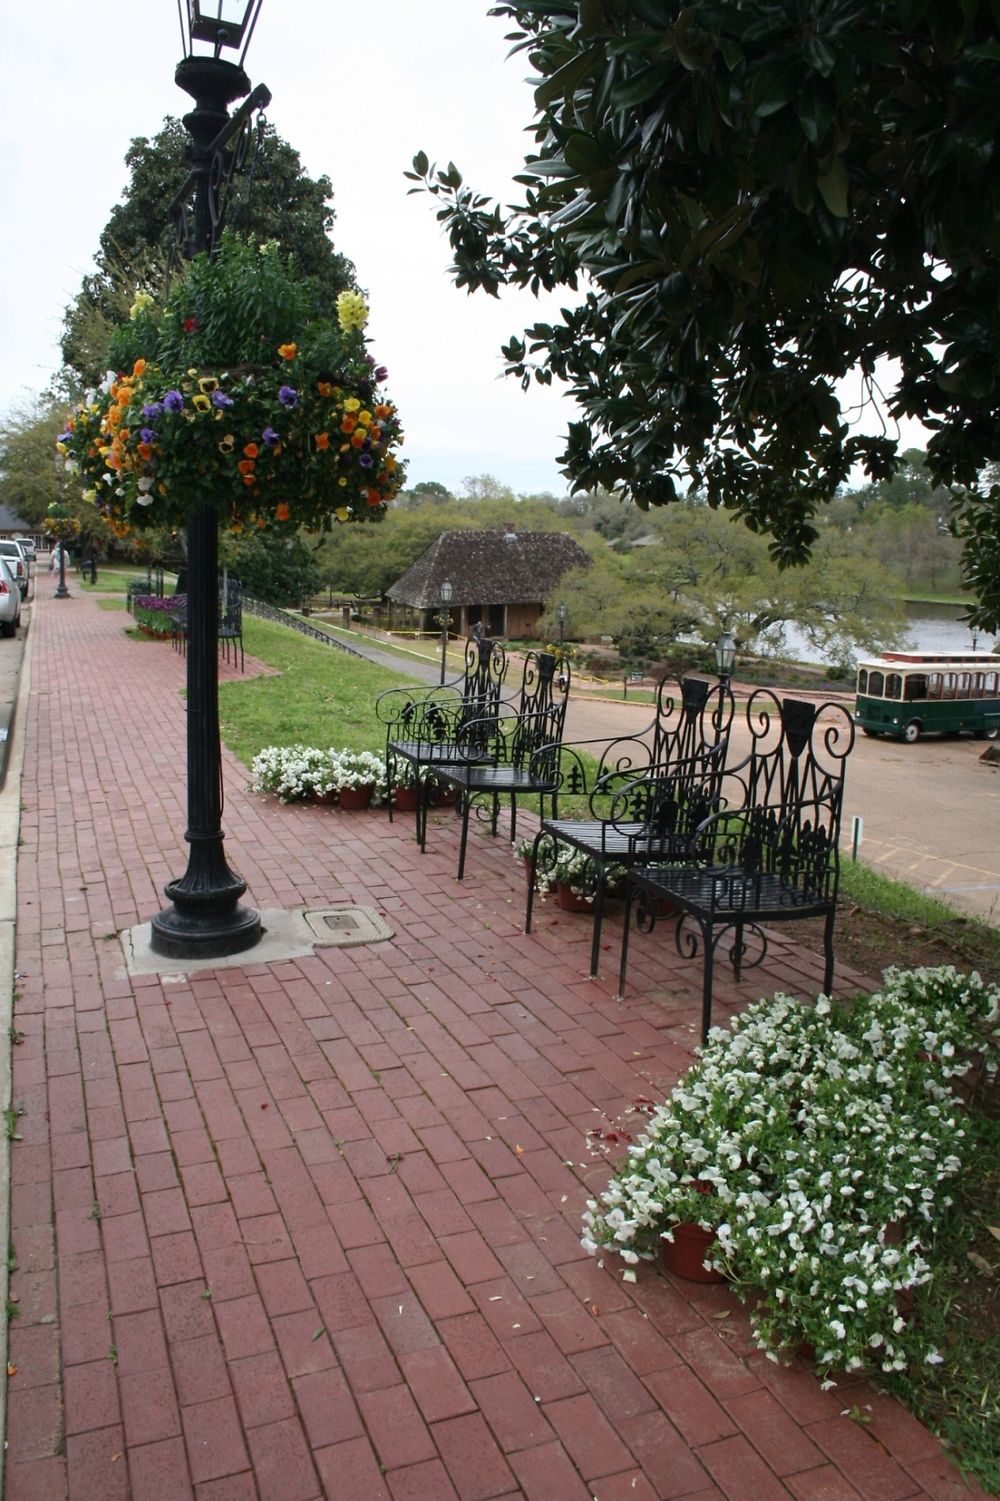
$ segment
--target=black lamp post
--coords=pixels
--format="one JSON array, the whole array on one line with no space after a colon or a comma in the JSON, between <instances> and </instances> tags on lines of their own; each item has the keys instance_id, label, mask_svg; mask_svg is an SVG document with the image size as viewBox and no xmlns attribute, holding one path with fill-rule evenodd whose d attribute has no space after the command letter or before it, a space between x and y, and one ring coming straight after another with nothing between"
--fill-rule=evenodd
<instances>
[{"instance_id":1,"label":"black lamp post","mask_svg":"<svg viewBox=\"0 0 1000 1501\"><path fill-rule=\"evenodd\" d=\"M559 640L560 648L563 648L565 640L565 630L568 614L568 610L565 602L559 601L556 612L559 626Z\"/></svg>"},{"instance_id":2,"label":"black lamp post","mask_svg":"<svg viewBox=\"0 0 1000 1501\"><path fill-rule=\"evenodd\" d=\"M717 669L721 684L724 690L728 689L735 662L736 652L736 643L730 631L725 629L716 644L715 653Z\"/></svg>"},{"instance_id":3,"label":"black lamp post","mask_svg":"<svg viewBox=\"0 0 1000 1501\"><path fill-rule=\"evenodd\" d=\"M448 632L450 621L449 607L453 597L453 586L449 578L442 581L440 590L442 630L441 639L441 651L440 684L444 685L446 673L446 657L448 641Z\"/></svg>"},{"instance_id":4,"label":"black lamp post","mask_svg":"<svg viewBox=\"0 0 1000 1501\"><path fill-rule=\"evenodd\" d=\"M65 545L71 514L69 509L60 499L49 504L47 511L50 532L56 539L59 552L59 581L54 594L54 598L66 598L70 596L65 577Z\"/></svg>"},{"instance_id":5,"label":"black lamp post","mask_svg":"<svg viewBox=\"0 0 1000 1501\"><path fill-rule=\"evenodd\" d=\"M239 904L247 883L227 866L223 846L221 757L218 708L218 518L215 508L192 497L187 532L187 794L189 862L185 874L164 888L171 904L152 919L150 945L156 954L181 959L211 959L253 948L263 934L258 912ZM252 114L271 99L263 85L253 91L242 65L262 0L178 0L185 55L176 68L175 81L194 101L194 109L183 118L191 139L188 150L192 171L171 206L178 246L185 258L213 250L222 227L226 188L241 159L239 139L249 128ZM219 56L223 47L240 50L237 63ZM250 95L231 118L227 110L232 101ZM195 53L195 43L209 44L208 55Z\"/></svg>"}]
</instances>

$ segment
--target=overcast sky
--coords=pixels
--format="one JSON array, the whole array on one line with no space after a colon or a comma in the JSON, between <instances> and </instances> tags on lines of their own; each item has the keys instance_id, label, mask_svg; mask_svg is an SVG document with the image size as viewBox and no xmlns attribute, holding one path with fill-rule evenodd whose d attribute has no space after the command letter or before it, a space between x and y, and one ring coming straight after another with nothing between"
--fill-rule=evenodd
<instances>
[{"instance_id":1,"label":"overcast sky","mask_svg":"<svg viewBox=\"0 0 1000 1501\"><path fill-rule=\"evenodd\" d=\"M524 394L515 380L501 376L500 344L540 315L532 297L509 294L501 301L457 291L446 275L450 251L428 195L408 196L404 173L419 148L443 164L453 159L473 186L509 202L519 190L510 181L522 163L533 106L526 58L507 58L506 22L488 16L488 0L437 0L433 7L401 0L352 7L339 0L265 0L247 60L248 74L273 92L268 117L314 177L326 173L334 183L335 245L353 260L371 303L372 351L390 369L388 388L404 419L410 483L436 479L459 493L465 476L489 473L519 494L568 489L555 461L574 408L569 400L541 387ZM0 412L9 410L43 387L59 365L58 341L63 311L91 267L100 232L127 184L123 157L132 137L156 133L166 114L182 114L190 102L172 81L181 46L176 0L45 0L39 5L10 5L5 16L5 82L0 109L4 337L0 342Z\"/></svg>"},{"instance_id":2,"label":"overcast sky","mask_svg":"<svg viewBox=\"0 0 1000 1501\"><path fill-rule=\"evenodd\" d=\"M522 164L533 105L524 56L508 57L507 22L488 16L489 0L384 0L354 7L341 0L265 0L246 64L251 80L268 84L273 96L268 114L279 134L299 151L307 173L330 176L334 187L335 244L356 263L360 284L370 293L372 350L390 372L388 388L405 421L410 484L437 479L459 494L466 476L490 473L518 494L567 491L556 462L575 405L556 391L535 386L528 394L501 373L500 345L547 311L527 294L506 294L501 301L457 291L447 276L449 249L428 194L409 195L404 173L418 149L443 164L452 158L474 188L509 202L520 192L511 180ZM58 343L62 314L91 265L100 232L127 184L123 157L132 137L156 133L167 113L182 114L190 102L172 81L182 48L176 0L44 0L5 7L5 82L0 107L4 337L0 342L0 413L43 388L59 364ZM910 422L903 435L904 446L923 446L923 430Z\"/></svg>"}]
</instances>

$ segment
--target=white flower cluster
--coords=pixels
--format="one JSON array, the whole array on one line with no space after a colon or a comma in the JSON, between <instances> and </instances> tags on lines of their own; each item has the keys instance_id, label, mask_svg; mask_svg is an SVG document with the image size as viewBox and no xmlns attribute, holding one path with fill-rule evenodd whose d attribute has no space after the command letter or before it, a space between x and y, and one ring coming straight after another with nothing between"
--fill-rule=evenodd
<instances>
[{"instance_id":1,"label":"white flower cluster","mask_svg":"<svg viewBox=\"0 0 1000 1501\"><path fill-rule=\"evenodd\" d=\"M750 1302L755 1339L767 1351L813 1344L819 1368L901 1370L914 1359L937 1360L906 1316L913 1290L932 1276L921 1247L929 1243L936 1220L951 1202L941 1186L962 1169L964 1108L950 1087L977 1056L995 1067L1000 1037L1000 989L945 968L885 972L882 990L842 1006L823 996L808 1006L782 994L758 1002L733 1021L730 1031L714 1028L698 1062L651 1117L645 1134L630 1148L625 1168L586 1210L583 1244L590 1252L613 1248L629 1266L654 1256L679 1222L698 1222L718 1237L710 1260Z\"/></svg>"},{"instance_id":2,"label":"white flower cluster","mask_svg":"<svg viewBox=\"0 0 1000 1501\"><path fill-rule=\"evenodd\" d=\"M251 790L260 793L276 793L282 802L307 800L346 788L373 785L376 790L376 799L385 792L386 768L383 758L372 752L328 749L293 745L264 747L255 757L251 766Z\"/></svg>"},{"instance_id":3,"label":"white flower cluster","mask_svg":"<svg viewBox=\"0 0 1000 1501\"><path fill-rule=\"evenodd\" d=\"M537 863L537 887L545 895L560 884L568 886L574 894L592 902L596 892L597 868L594 861L583 851L547 837L540 842ZM618 892L624 883L627 872L623 865L611 865L605 871L605 888L608 893ZM533 839L515 841L512 847L515 859L522 860L530 859Z\"/></svg>"}]
</instances>

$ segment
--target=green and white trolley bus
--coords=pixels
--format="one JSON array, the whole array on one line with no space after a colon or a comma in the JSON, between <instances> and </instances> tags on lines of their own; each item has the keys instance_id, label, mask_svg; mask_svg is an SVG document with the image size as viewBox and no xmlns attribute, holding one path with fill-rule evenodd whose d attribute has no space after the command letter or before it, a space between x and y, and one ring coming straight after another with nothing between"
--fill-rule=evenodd
<instances>
[{"instance_id":1,"label":"green and white trolley bus","mask_svg":"<svg viewBox=\"0 0 1000 1501\"><path fill-rule=\"evenodd\" d=\"M950 734L969 732L981 738L994 739L1000 731L1000 658L973 652L963 654L886 652L883 657L859 661L857 671L855 720L862 730L868 736L886 735L914 743L925 733Z\"/></svg>"}]
</instances>

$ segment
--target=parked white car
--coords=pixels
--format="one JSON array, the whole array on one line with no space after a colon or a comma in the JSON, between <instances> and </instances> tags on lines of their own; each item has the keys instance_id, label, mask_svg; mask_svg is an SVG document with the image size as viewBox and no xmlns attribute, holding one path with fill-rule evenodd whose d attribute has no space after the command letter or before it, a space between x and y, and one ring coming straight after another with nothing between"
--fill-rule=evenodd
<instances>
[{"instance_id":1,"label":"parked white car","mask_svg":"<svg viewBox=\"0 0 1000 1501\"><path fill-rule=\"evenodd\" d=\"M36 559L36 546L34 540L28 537L17 537L15 539L21 546L28 561L33 563Z\"/></svg>"},{"instance_id":2,"label":"parked white car","mask_svg":"<svg viewBox=\"0 0 1000 1501\"><path fill-rule=\"evenodd\" d=\"M13 638L19 626L21 618L21 596L17 581L8 565L8 560L0 555L0 636Z\"/></svg>"},{"instance_id":3,"label":"parked white car","mask_svg":"<svg viewBox=\"0 0 1000 1501\"><path fill-rule=\"evenodd\" d=\"M0 555L7 564L17 583L22 600L26 597L28 592L30 572L30 566L20 543L13 539L0 539Z\"/></svg>"}]
</instances>

